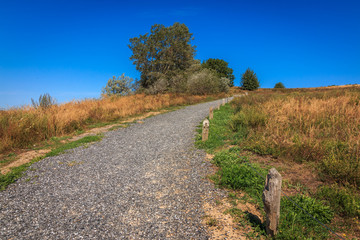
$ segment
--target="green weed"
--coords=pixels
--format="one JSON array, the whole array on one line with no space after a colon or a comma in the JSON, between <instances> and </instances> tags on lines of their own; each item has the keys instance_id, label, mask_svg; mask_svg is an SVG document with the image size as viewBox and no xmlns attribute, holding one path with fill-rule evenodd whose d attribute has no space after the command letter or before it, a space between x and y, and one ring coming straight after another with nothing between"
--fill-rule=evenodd
<instances>
[{"instance_id":1,"label":"green weed","mask_svg":"<svg viewBox=\"0 0 360 240\"><path fill-rule=\"evenodd\" d=\"M327 201L331 207L339 213L346 216L353 217L360 217L360 197L353 188L349 187L341 187L336 184L329 186L323 186L319 188L316 194L318 198L323 199Z\"/></svg>"},{"instance_id":2,"label":"green weed","mask_svg":"<svg viewBox=\"0 0 360 240\"><path fill-rule=\"evenodd\" d=\"M284 197L281 200L281 210L280 225L278 234L276 239L329 239L329 231L322 226L315 220L299 208L293 203L294 202L301 207L320 221L324 224L329 224L334 216L334 212L329 208L331 207L325 205L320 201L313 198L302 195L289 197L293 202Z\"/></svg>"}]
</instances>

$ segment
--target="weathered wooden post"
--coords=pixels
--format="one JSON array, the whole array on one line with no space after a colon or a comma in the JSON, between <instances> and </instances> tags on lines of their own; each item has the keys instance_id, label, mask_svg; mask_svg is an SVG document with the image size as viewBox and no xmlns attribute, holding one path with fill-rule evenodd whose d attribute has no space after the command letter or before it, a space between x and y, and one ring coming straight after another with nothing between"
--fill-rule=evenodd
<instances>
[{"instance_id":1,"label":"weathered wooden post","mask_svg":"<svg viewBox=\"0 0 360 240\"><path fill-rule=\"evenodd\" d=\"M209 118L210 120L213 119L213 107L210 107L209 112Z\"/></svg>"},{"instance_id":2,"label":"weathered wooden post","mask_svg":"<svg viewBox=\"0 0 360 240\"><path fill-rule=\"evenodd\" d=\"M202 141L206 141L208 139L209 129L209 121L210 120L206 119L203 121L202 136Z\"/></svg>"},{"instance_id":3,"label":"weathered wooden post","mask_svg":"<svg viewBox=\"0 0 360 240\"><path fill-rule=\"evenodd\" d=\"M226 105L225 104L225 99L222 99L222 106Z\"/></svg>"},{"instance_id":4,"label":"weathered wooden post","mask_svg":"<svg viewBox=\"0 0 360 240\"><path fill-rule=\"evenodd\" d=\"M217 108L217 110L221 110L220 109L221 104L219 104Z\"/></svg>"},{"instance_id":5,"label":"weathered wooden post","mask_svg":"<svg viewBox=\"0 0 360 240\"><path fill-rule=\"evenodd\" d=\"M281 190L282 178L279 172L275 168L271 168L267 176L265 186L262 197L263 198L264 206L266 214L266 232L273 237L277 234L279 222L280 214L280 208Z\"/></svg>"}]
</instances>

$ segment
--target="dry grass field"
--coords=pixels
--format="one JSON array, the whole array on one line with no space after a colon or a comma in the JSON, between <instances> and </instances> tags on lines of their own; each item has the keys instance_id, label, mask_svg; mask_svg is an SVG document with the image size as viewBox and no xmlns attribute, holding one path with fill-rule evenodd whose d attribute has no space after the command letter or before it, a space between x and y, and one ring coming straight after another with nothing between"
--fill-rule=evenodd
<instances>
[{"instance_id":1,"label":"dry grass field","mask_svg":"<svg viewBox=\"0 0 360 240\"><path fill-rule=\"evenodd\" d=\"M0 111L0 153L4 153L18 149L31 147L34 144L51 138L55 136L61 136L73 133L77 131L81 131L96 123L109 122L151 111L155 111L164 108L197 103L211 98L215 98L220 96L203 96L181 95L168 94L152 95L137 94L132 96L106 98L98 100L91 100L75 101L59 105L54 105L46 109L40 108L26 107Z\"/></svg>"},{"instance_id":2,"label":"dry grass field","mask_svg":"<svg viewBox=\"0 0 360 240\"><path fill-rule=\"evenodd\" d=\"M348 88L312 89L302 92L294 90L273 91L269 90L256 93L246 98L239 98L237 102L238 112L233 118L234 128L239 123L245 122L250 126L247 138L243 143L248 148L262 154L269 154L293 160L299 162L315 162L321 173L333 180L344 184L349 183L356 186L360 186L360 105L360 88L352 87Z\"/></svg>"}]
</instances>

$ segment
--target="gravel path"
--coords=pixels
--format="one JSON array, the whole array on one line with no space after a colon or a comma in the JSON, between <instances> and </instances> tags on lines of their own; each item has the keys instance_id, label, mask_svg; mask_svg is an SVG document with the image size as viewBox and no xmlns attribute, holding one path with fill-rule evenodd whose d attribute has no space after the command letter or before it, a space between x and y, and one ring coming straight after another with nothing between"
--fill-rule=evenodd
<instances>
[{"instance_id":1,"label":"gravel path","mask_svg":"<svg viewBox=\"0 0 360 240\"><path fill-rule=\"evenodd\" d=\"M208 239L208 233L201 223L202 212L202 202L205 196L210 198L218 191L204 178L210 171L210 164L204 161L205 155L203 151L195 149L194 144L195 128L208 114L209 107L218 105L220 101L186 107L180 110L145 119L143 123L134 124L127 128L106 133L104 139L87 147L76 148L56 157L50 157L34 164L24 177L4 191L0 193L0 239Z\"/></svg>"}]
</instances>

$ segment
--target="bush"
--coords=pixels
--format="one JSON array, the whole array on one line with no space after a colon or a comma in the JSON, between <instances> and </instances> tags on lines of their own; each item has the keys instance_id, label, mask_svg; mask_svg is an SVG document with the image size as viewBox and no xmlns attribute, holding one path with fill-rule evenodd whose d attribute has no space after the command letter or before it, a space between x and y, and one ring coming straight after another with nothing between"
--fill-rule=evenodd
<instances>
[{"instance_id":1,"label":"bush","mask_svg":"<svg viewBox=\"0 0 360 240\"><path fill-rule=\"evenodd\" d=\"M280 82L279 82L275 84L274 88L279 89L281 89L285 88L284 84Z\"/></svg>"},{"instance_id":2,"label":"bush","mask_svg":"<svg viewBox=\"0 0 360 240\"><path fill-rule=\"evenodd\" d=\"M220 78L210 70L208 69L202 69L202 70L193 74L189 76L187 83L188 92L191 94L203 95L208 94L212 94L219 93L220 91Z\"/></svg>"},{"instance_id":3,"label":"bush","mask_svg":"<svg viewBox=\"0 0 360 240\"><path fill-rule=\"evenodd\" d=\"M242 76L241 80L241 84L244 90L256 90L260 85L256 75L256 73L254 73L254 71L249 68L248 68Z\"/></svg>"},{"instance_id":4,"label":"bush","mask_svg":"<svg viewBox=\"0 0 360 240\"><path fill-rule=\"evenodd\" d=\"M152 94L161 94L166 92L168 88L168 81L164 78L160 78L152 85L147 89L146 88L145 93Z\"/></svg>"},{"instance_id":5,"label":"bush","mask_svg":"<svg viewBox=\"0 0 360 240\"><path fill-rule=\"evenodd\" d=\"M46 109L50 107L51 106L56 104L56 100L47 93L43 94L45 95L40 95L38 102L31 98L32 104L35 109L39 108Z\"/></svg>"},{"instance_id":6,"label":"bush","mask_svg":"<svg viewBox=\"0 0 360 240\"><path fill-rule=\"evenodd\" d=\"M134 79L133 79L122 74L121 76L116 79L116 77L114 76L108 80L107 84L102 90L103 95L112 96L112 95L116 95L125 96L131 94L135 88Z\"/></svg>"},{"instance_id":7,"label":"bush","mask_svg":"<svg viewBox=\"0 0 360 240\"><path fill-rule=\"evenodd\" d=\"M221 77L219 83L219 88L221 92L228 92L230 88L229 86L230 84L230 79L223 77Z\"/></svg>"}]
</instances>

